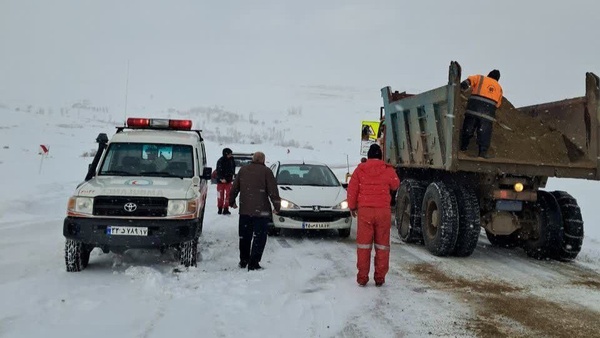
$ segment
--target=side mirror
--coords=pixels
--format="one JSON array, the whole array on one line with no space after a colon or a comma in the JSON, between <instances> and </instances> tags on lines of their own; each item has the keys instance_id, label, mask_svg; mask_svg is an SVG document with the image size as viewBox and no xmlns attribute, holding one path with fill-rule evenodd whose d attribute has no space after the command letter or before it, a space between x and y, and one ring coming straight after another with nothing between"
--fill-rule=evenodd
<instances>
[{"instance_id":1,"label":"side mirror","mask_svg":"<svg viewBox=\"0 0 600 338\"><path fill-rule=\"evenodd\" d=\"M348 187L348 183L342 183L342 187L345 189L349 188Z\"/></svg>"},{"instance_id":2,"label":"side mirror","mask_svg":"<svg viewBox=\"0 0 600 338\"><path fill-rule=\"evenodd\" d=\"M205 180L211 180L212 168L208 167L204 167L203 170L203 172L201 178Z\"/></svg>"}]
</instances>

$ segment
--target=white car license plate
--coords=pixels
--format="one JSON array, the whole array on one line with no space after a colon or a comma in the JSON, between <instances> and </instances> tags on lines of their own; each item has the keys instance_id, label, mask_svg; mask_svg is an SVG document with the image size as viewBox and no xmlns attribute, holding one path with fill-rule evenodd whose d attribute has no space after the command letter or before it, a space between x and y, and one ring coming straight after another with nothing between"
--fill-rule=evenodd
<instances>
[{"instance_id":1,"label":"white car license plate","mask_svg":"<svg viewBox=\"0 0 600 338\"><path fill-rule=\"evenodd\" d=\"M112 226L108 226L106 232L109 235L134 236L147 236L148 234L148 228L146 227L132 227Z\"/></svg>"},{"instance_id":2,"label":"white car license plate","mask_svg":"<svg viewBox=\"0 0 600 338\"><path fill-rule=\"evenodd\" d=\"M305 222L302 226L306 229L325 229L330 227L329 223L317 223Z\"/></svg>"}]
</instances>

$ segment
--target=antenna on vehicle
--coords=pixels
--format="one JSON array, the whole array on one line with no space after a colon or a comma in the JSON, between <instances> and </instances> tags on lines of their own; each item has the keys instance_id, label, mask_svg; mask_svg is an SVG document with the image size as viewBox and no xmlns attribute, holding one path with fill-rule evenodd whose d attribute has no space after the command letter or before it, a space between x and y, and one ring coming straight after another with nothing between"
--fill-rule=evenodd
<instances>
[{"instance_id":1,"label":"antenna on vehicle","mask_svg":"<svg viewBox=\"0 0 600 338\"><path fill-rule=\"evenodd\" d=\"M348 177L350 177L349 168L349 156L350 155L346 154L347 160L347 169L346 178L346 182L348 181Z\"/></svg>"},{"instance_id":2,"label":"antenna on vehicle","mask_svg":"<svg viewBox=\"0 0 600 338\"><path fill-rule=\"evenodd\" d=\"M125 100L124 119L125 122L127 119L128 98L128 88L129 76L129 72L130 62L128 58L127 67L126 83ZM125 126L125 123L124 124Z\"/></svg>"}]
</instances>

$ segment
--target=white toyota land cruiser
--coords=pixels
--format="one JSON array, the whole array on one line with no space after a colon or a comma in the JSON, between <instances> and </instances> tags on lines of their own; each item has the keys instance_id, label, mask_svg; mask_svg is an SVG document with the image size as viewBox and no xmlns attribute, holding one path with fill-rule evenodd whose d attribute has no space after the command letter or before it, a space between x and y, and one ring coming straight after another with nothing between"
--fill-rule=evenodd
<instances>
[{"instance_id":1,"label":"white toyota land cruiser","mask_svg":"<svg viewBox=\"0 0 600 338\"><path fill-rule=\"evenodd\" d=\"M82 271L88 264L91 251L97 246L105 252L121 252L130 248L156 248L163 251L170 247L175 248L181 263L187 267L196 265L198 239L202 231L208 184L212 169L208 168L203 140L199 130L192 130L192 120L129 118L125 127L117 127L117 132L109 142L107 135L102 133L97 137L98 151L90 165L84 182L78 185L74 194L68 201L67 216L64 221L63 233L66 238L65 251L66 270L70 272Z\"/></svg>"}]
</instances>

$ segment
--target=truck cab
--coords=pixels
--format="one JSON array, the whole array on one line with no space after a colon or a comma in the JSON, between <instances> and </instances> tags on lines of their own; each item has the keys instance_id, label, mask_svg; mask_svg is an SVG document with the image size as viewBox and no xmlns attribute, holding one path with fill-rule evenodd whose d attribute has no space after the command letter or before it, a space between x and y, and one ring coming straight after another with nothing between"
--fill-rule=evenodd
<instances>
[{"instance_id":1,"label":"truck cab","mask_svg":"<svg viewBox=\"0 0 600 338\"><path fill-rule=\"evenodd\" d=\"M175 248L181 264L187 267L196 265L198 239L202 232L208 182L212 170L206 166L207 162L203 139L199 130L192 130L192 120L129 118L125 126L117 128L117 133L109 140L105 133L97 137L98 150L83 182L78 185L73 195L69 199L62 232L66 238L65 251L66 270L70 272L80 271L88 265L90 253L96 246L106 252L121 252L133 248L155 248L163 251L169 248Z\"/></svg>"}]
</instances>

